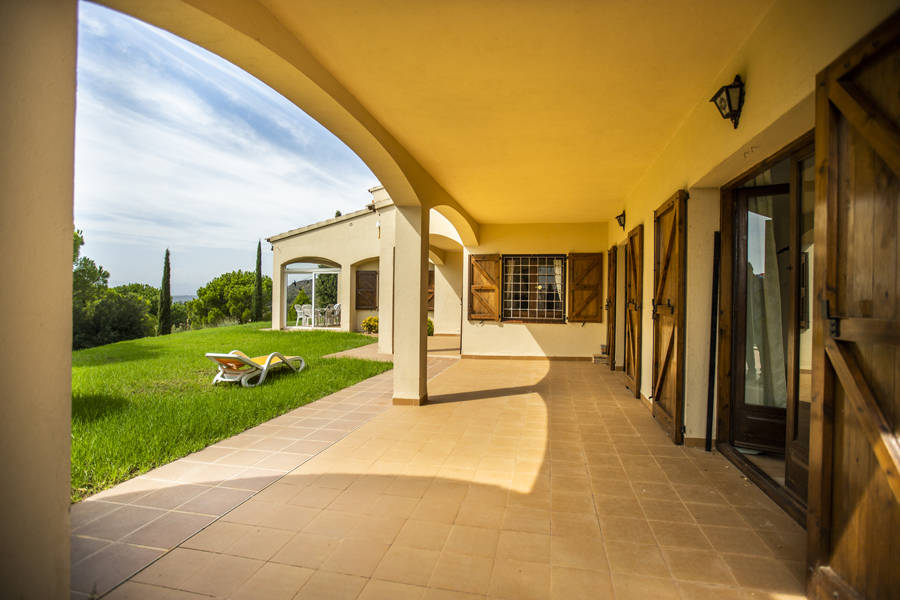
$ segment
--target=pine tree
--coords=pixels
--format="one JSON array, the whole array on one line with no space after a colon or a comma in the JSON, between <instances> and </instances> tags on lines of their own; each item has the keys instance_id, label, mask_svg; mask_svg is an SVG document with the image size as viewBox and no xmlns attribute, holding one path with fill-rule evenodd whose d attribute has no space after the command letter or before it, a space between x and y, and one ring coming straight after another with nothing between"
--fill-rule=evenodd
<instances>
[{"instance_id":1,"label":"pine tree","mask_svg":"<svg viewBox=\"0 0 900 600\"><path fill-rule=\"evenodd\" d=\"M157 335L165 335L171 333L172 326L171 305L170 278L170 254L168 249L166 249L164 261L164 266L162 280L159 294L158 315Z\"/></svg>"},{"instance_id":2,"label":"pine tree","mask_svg":"<svg viewBox=\"0 0 900 600\"><path fill-rule=\"evenodd\" d=\"M261 241L258 241L256 259L255 286L252 298L252 305L251 309L254 321L262 321L263 317L263 299L261 261Z\"/></svg>"}]
</instances>

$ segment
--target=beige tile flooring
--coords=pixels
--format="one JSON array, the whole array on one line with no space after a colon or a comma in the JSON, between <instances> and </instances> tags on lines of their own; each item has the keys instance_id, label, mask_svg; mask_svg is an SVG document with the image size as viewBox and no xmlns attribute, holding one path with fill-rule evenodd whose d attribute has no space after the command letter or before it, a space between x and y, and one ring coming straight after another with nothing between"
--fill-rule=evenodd
<instances>
[{"instance_id":1,"label":"beige tile flooring","mask_svg":"<svg viewBox=\"0 0 900 600\"><path fill-rule=\"evenodd\" d=\"M422 599L485 598L524 600L535 598L802 599L804 532L722 457L671 445L647 411L602 364L464 359L456 361L428 384L432 405L389 408L238 505L112 591L108 598L296 598ZM131 503L128 525L141 522L154 507ZM370 380L371 389L358 397L384 398L383 382ZM260 427L295 427L293 415ZM230 491L242 492L242 475L232 475ZM182 474L184 488L196 484Z\"/></svg>"}]
</instances>

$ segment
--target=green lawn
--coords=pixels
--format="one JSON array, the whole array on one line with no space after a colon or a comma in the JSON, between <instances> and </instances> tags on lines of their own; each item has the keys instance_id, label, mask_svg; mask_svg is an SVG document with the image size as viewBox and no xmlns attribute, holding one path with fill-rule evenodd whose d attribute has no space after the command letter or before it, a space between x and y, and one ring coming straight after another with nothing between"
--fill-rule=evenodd
<instances>
[{"instance_id":1,"label":"green lawn","mask_svg":"<svg viewBox=\"0 0 900 600\"><path fill-rule=\"evenodd\" d=\"M128 341L73 352L72 445L71 497L75 501L202 448L210 444L391 368L390 363L350 359L326 359L321 356L371 343L374 339L359 334L319 331L293 332L261 331L268 324L257 324L208 329ZM216 366L203 355L207 352L227 352L236 348L252 356L278 351L286 355L301 355L308 365L299 375L285 368L270 374L261 386L249 389L230 383L211 385Z\"/></svg>"}]
</instances>

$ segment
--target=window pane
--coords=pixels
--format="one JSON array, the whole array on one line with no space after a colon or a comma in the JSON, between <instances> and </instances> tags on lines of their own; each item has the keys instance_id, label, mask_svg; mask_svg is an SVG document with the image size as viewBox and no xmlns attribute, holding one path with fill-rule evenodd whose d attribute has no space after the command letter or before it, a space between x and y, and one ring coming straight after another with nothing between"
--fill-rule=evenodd
<instances>
[{"instance_id":1,"label":"window pane","mask_svg":"<svg viewBox=\"0 0 900 600\"><path fill-rule=\"evenodd\" d=\"M565 258L560 256L544 255L504 257L503 276L502 318L508 320L546 320L565 321Z\"/></svg>"}]
</instances>

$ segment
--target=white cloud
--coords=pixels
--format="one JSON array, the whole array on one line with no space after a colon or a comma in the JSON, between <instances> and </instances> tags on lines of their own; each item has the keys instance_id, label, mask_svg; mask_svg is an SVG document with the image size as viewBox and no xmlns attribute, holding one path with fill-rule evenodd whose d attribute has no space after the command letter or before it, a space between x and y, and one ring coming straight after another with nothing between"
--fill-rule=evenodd
<instances>
[{"instance_id":1,"label":"white cloud","mask_svg":"<svg viewBox=\"0 0 900 600\"><path fill-rule=\"evenodd\" d=\"M163 248L169 247L183 260L173 279L173 288L187 294L221 272L237 268L251 268L257 239L332 216L335 210L356 210L369 200L366 190L378 182L355 154L290 102L237 67L183 40L105 8L81 2L80 13L76 146L75 221L88 240L84 252L112 271L111 282L140 281L157 284ZM246 254L246 264L236 264Z\"/></svg>"}]
</instances>

